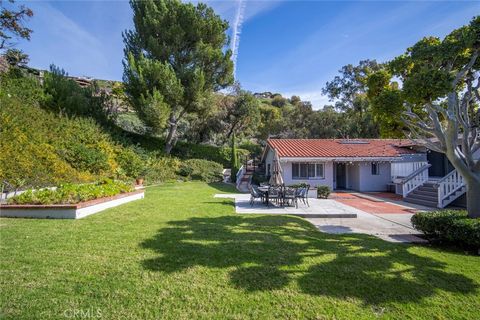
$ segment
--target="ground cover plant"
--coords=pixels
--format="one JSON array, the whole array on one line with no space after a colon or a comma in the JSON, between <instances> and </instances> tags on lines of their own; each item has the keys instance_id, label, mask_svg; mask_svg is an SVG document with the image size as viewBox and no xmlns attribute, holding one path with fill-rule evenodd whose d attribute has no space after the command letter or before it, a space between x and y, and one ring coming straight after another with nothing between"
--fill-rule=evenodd
<instances>
[{"instance_id":1,"label":"ground cover plant","mask_svg":"<svg viewBox=\"0 0 480 320\"><path fill-rule=\"evenodd\" d=\"M313 225L298 217L235 214L232 200L212 197L217 193L235 191L229 186L196 182L166 184L146 189L146 198L79 220L0 219L1 244L0 275L0 306L3 319L59 319L81 312L99 315L104 319L338 319L475 319L480 308L480 258L463 252L442 250L427 246L392 244L368 235L332 235L319 232Z\"/></svg>"}]
</instances>

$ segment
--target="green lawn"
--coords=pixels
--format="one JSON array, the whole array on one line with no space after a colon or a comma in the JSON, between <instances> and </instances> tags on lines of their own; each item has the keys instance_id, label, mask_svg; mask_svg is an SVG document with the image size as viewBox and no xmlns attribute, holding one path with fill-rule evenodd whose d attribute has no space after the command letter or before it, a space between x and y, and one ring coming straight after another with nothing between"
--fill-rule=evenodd
<instances>
[{"instance_id":1,"label":"green lawn","mask_svg":"<svg viewBox=\"0 0 480 320\"><path fill-rule=\"evenodd\" d=\"M196 183L175 183L148 189L145 199L127 204L77 221L65 220L0 219L1 249L1 313L0 318L21 319L101 318L106 319L299 319L369 319L373 318L420 319L471 319L480 317L480 257L426 247L393 244L365 235L331 235L320 233L304 219L286 216L235 215L231 200L213 198L214 193L233 191L226 187Z\"/></svg>"}]
</instances>

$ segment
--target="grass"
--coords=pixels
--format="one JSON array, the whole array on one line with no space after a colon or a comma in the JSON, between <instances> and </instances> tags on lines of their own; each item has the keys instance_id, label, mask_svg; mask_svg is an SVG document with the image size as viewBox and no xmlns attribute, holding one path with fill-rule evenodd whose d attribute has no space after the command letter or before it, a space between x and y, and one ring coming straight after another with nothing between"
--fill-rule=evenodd
<instances>
[{"instance_id":1,"label":"grass","mask_svg":"<svg viewBox=\"0 0 480 320\"><path fill-rule=\"evenodd\" d=\"M391 244L367 235L332 235L321 233L303 219L289 216L235 215L231 200L213 198L213 193L232 192L228 186L190 182L168 184L148 189L145 199L127 204L77 221L67 220L0 219L1 260L0 295L2 319L50 319L73 318L130 319L297 319L301 318L316 319L471 319L477 317L480 309L480 257L423 246Z\"/></svg>"}]
</instances>

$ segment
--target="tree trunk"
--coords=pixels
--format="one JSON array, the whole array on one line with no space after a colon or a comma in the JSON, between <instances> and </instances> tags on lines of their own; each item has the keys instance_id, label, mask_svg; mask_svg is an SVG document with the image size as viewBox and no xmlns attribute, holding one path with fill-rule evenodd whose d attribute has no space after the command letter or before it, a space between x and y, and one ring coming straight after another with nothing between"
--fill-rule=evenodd
<instances>
[{"instance_id":1,"label":"tree trunk","mask_svg":"<svg viewBox=\"0 0 480 320\"><path fill-rule=\"evenodd\" d=\"M479 181L475 179L468 179L466 182L467 190L466 194L467 200L467 208L468 216L471 218L480 218L480 181Z\"/></svg>"},{"instance_id":2,"label":"tree trunk","mask_svg":"<svg viewBox=\"0 0 480 320\"><path fill-rule=\"evenodd\" d=\"M168 134L166 140L165 148L164 150L166 154L170 154L176 142L176 133L178 125L178 118L177 120L173 112L170 116L169 121L169 127Z\"/></svg>"}]
</instances>

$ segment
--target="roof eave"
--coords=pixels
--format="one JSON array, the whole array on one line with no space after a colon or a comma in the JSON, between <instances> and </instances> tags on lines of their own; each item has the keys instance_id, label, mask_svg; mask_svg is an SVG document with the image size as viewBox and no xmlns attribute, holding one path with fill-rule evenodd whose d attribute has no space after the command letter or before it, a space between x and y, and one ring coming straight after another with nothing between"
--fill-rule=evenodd
<instances>
[{"instance_id":1,"label":"roof eave","mask_svg":"<svg viewBox=\"0 0 480 320\"><path fill-rule=\"evenodd\" d=\"M290 157L280 156L280 162L295 161L326 161L349 162L373 161L395 161L402 160L403 156L407 156L412 154L405 154L400 156L386 157L382 156L368 157Z\"/></svg>"}]
</instances>

